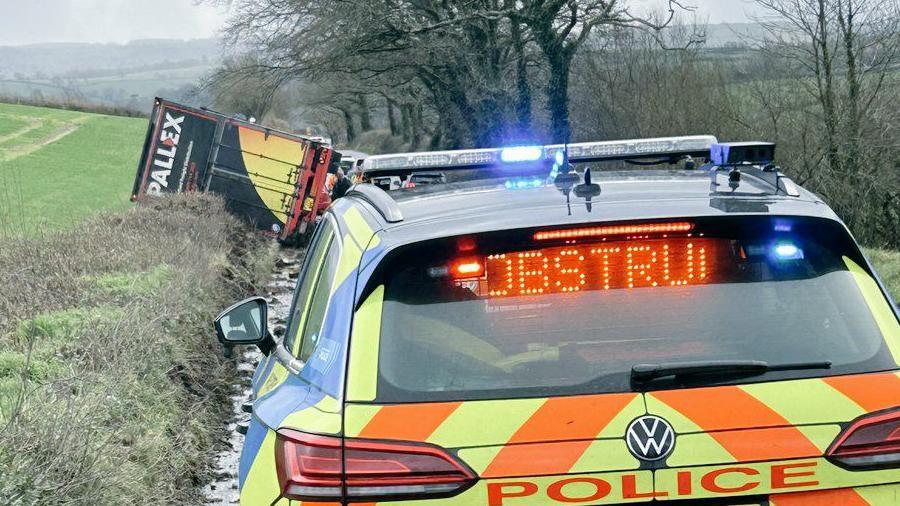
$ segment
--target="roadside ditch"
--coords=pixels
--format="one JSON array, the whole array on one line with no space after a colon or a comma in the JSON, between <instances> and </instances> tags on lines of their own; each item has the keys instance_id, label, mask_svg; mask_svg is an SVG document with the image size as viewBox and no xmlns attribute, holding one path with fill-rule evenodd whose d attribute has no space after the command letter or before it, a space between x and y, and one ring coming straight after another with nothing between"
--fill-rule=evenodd
<instances>
[{"instance_id":1,"label":"roadside ditch","mask_svg":"<svg viewBox=\"0 0 900 506\"><path fill-rule=\"evenodd\" d=\"M250 381L262 355L256 347L243 347L234 350L238 354L237 363L239 382L235 384L230 399L232 406L230 418L224 422L227 426L226 437L222 442L223 450L214 458L215 480L203 489L210 506L229 506L239 503L239 494L237 473L244 436L237 431L237 424L249 420L249 414L242 411L242 405L251 399ZM305 250L284 248L280 252L275 263L269 283L265 286L265 294L269 303L269 328L277 337L283 335L295 285Z\"/></svg>"}]
</instances>

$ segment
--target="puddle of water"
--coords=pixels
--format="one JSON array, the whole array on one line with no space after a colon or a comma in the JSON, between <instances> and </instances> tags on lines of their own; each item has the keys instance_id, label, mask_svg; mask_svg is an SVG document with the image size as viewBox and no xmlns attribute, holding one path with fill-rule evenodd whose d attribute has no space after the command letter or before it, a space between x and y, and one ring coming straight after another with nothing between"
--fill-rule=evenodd
<instances>
[{"instance_id":1,"label":"puddle of water","mask_svg":"<svg viewBox=\"0 0 900 506\"><path fill-rule=\"evenodd\" d=\"M237 422L249 420L249 414L242 412L241 405L251 399L250 380L262 355L256 347L242 347L234 350L239 354L237 367L240 379L238 384L234 386L234 393L230 398L232 403L231 416L227 422L226 437L222 442L224 448L214 459L215 480L204 487L204 494L207 498L206 504L210 506L229 506L239 503L237 472L244 436L236 431ZM296 279L290 279L290 273L297 272L303 257L303 250L282 249L265 293L269 302L269 322L271 331L283 327L289 311L293 291Z\"/></svg>"}]
</instances>

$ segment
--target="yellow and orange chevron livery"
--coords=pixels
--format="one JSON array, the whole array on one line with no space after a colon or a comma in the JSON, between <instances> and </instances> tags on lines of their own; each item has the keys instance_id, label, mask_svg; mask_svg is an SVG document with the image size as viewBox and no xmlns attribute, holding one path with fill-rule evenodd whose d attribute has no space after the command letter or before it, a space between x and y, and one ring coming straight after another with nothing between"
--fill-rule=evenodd
<instances>
[{"instance_id":1,"label":"yellow and orange chevron livery","mask_svg":"<svg viewBox=\"0 0 900 506\"><path fill-rule=\"evenodd\" d=\"M451 449L482 478L478 484L453 500L453 504L515 505L520 504L609 504L634 501L712 498L726 496L771 494L773 505L827 504L834 500L849 504L892 504L897 492L893 486L866 486L900 480L897 470L848 471L822 457L846 423L864 414L900 405L900 377L896 372L778 382L649 392L543 398L386 405L348 404L346 414L347 437L425 442ZM627 451L624 432L630 421L644 414L658 415L670 422L677 435L677 444L665 464L645 466Z\"/></svg>"}]
</instances>

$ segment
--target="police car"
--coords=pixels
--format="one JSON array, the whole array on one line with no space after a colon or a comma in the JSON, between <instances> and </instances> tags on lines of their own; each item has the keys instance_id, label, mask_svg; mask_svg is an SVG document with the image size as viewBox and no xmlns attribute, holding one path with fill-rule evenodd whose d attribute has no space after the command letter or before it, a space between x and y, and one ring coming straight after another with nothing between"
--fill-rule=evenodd
<instances>
[{"instance_id":1,"label":"police car","mask_svg":"<svg viewBox=\"0 0 900 506\"><path fill-rule=\"evenodd\" d=\"M240 460L239 482L242 505L276 505L368 503L494 506L641 503L716 505L897 504L900 493L900 330L897 307L844 225L820 198L794 184L773 165L774 145L759 143L720 144L711 135L643 140L373 156L362 167L371 176L414 170L486 169L495 179L426 186L391 195L371 185L356 185L329 209L308 250L285 336L276 340L266 330L266 303L261 297L239 302L216 319L220 338L226 345L257 344L265 354L253 379L252 416ZM636 170L602 170L627 163L649 165Z\"/></svg>"}]
</instances>

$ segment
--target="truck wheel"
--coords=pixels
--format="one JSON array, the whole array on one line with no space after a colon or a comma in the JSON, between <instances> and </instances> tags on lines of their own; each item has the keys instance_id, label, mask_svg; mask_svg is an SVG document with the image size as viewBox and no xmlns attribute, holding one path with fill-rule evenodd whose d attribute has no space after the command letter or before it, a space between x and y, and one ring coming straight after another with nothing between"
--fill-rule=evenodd
<instances>
[{"instance_id":1,"label":"truck wheel","mask_svg":"<svg viewBox=\"0 0 900 506\"><path fill-rule=\"evenodd\" d=\"M279 239L279 241L282 246L296 248L305 248L309 243L315 230L315 224L309 224L305 232L301 234L299 230L295 230L291 235L283 239Z\"/></svg>"}]
</instances>

